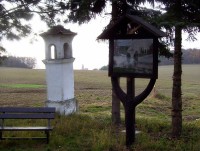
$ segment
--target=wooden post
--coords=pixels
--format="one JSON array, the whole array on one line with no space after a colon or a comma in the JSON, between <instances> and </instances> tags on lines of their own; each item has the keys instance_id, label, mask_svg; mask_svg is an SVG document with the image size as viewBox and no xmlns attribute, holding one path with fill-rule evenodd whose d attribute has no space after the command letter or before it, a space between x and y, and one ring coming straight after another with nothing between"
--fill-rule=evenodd
<instances>
[{"instance_id":1,"label":"wooden post","mask_svg":"<svg viewBox=\"0 0 200 151\"><path fill-rule=\"evenodd\" d=\"M119 125L121 123L120 112L120 100L117 96L113 88L112 89L112 123L115 125ZM119 82L120 82L119 78L118 81Z\"/></svg>"},{"instance_id":2,"label":"wooden post","mask_svg":"<svg viewBox=\"0 0 200 151\"><path fill-rule=\"evenodd\" d=\"M127 100L125 104L125 116L126 132L126 145L128 149L134 142L135 140L135 108L134 103L132 99L133 98L135 97L135 79L133 78L127 78Z\"/></svg>"}]
</instances>

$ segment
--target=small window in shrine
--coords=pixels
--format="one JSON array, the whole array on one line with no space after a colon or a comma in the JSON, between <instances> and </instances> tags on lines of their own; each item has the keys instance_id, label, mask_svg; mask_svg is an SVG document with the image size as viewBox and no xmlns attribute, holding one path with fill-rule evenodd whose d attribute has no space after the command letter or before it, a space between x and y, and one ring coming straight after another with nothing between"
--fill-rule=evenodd
<instances>
[{"instance_id":1,"label":"small window in shrine","mask_svg":"<svg viewBox=\"0 0 200 151\"><path fill-rule=\"evenodd\" d=\"M56 59L57 58L56 51L56 47L53 45L51 45L50 48L50 59Z\"/></svg>"},{"instance_id":2,"label":"small window in shrine","mask_svg":"<svg viewBox=\"0 0 200 151\"><path fill-rule=\"evenodd\" d=\"M72 56L71 51L70 53L70 48L68 43L65 43L64 46L64 58L71 58Z\"/></svg>"}]
</instances>

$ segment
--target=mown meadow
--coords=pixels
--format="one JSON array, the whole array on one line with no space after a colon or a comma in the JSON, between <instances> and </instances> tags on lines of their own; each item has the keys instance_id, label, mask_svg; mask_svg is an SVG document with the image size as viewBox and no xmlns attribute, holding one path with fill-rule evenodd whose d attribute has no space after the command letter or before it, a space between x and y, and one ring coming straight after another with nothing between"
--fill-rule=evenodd
<instances>
[{"instance_id":1,"label":"mown meadow","mask_svg":"<svg viewBox=\"0 0 200 151\"><path fill-rule=\"evenodd\" d=\"M64 117L56 114L56 118L51 122L55 129L51 132L50 143L46 145L45 141L29 140L22 141L8 140L0 141L0 151L48 151L117 151L126 150L125 144L124 121L124 115L123 106L121 106L121 113L122 123L118 128L111 124L111 83L106 71L91 71L75 70L75 96L79 106L79 113ZM163 66L159 67L159 75L154 90L141 104L137 106L136 113L136 129L141 132L136 135L136 140L132 150L139 151L163 151L167 150L178 151L182 151L187 150L196 151L200 150L200 69L200 65L183 65L183 79L182 86L183 108L183 133L180 139L176 140L171 139L170 135L171 127L171 99L173 66ZM9 68L0 67L0 106L25 106L29 107L44 106L46 98L46 93L45 70L37 69L33 70L29 69ZM139 94L146 86L149 79L136 79L136 94ZM13 133L8 132L4 135L16 136L15 135L29 136L43 134L37 133L23 132ZM34 121L21 121L20 123L27 125L35 124ZM125 79L121 79L121 85L125 88ZM11 121L11 124L17 124L17 121Z\"/></svg>"}]
</instances>

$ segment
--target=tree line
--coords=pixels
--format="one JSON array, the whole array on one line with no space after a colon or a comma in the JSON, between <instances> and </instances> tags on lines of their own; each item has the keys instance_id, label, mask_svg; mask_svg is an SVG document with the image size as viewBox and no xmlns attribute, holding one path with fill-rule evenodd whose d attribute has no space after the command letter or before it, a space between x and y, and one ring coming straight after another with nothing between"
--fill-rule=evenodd
<instances>
[{"instance_id":1,"label":"tree line","mask_svg":"<svg viewBox=\"0 0 200 151\"><path fill-rule=\"evenodd\" d=\"M182 64L200 64L200 49L183 49L182 52ZM168 58L161 56L160 58L159 56L159 61L160 61L159 65L172 65L174 64L173 57L172 58Z\"/></svg>"},{"instance_id":2,"label":"tree line","mask_svg":"<svg viewBox=\"0 0 200 151\"><path fill-rule=\"evenodd\" d=\"M13 56L9 56L5 58L2 62L1 66L6 67L10 67L25 68L31 69L35 68L36 63L36 59L31 57L19 57Z\"/></svg>"}]
</instances>

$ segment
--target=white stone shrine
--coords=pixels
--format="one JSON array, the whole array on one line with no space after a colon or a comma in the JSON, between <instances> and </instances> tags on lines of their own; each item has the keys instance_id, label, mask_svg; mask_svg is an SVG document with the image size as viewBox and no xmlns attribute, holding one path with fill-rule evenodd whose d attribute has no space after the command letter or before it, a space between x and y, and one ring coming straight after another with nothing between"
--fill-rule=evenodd
<instances>
[{"instance_id":1,"label":"white stone shrine","mask_svg":"<svg viewBox=\"0 0 200 151\"><path fill-rule=\"evenodd\" d=\"M66 29L62 26L58 25L53 27L49 30L48 31L41 34L41 36L44 40L45 44L45 58L43 61L46 67L46 71L47 93L47 97L46 106L49 107L55 107L57 112L63 115L66 115L71 114L77 111L77 105L76 101L74 97L74 78L73 63L75 59L72 55L72 41L76 33L70 31L70 30Z\"/></svg>"}]
</instances>

